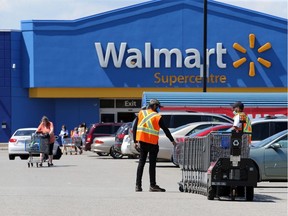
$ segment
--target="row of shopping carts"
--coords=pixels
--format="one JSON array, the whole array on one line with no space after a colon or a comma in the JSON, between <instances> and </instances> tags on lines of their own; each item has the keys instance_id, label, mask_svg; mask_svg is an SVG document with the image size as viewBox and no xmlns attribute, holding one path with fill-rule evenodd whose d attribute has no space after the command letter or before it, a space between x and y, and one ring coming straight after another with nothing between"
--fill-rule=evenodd
<instances>
[{"instance_id":1,"label":"row of shopping carts","mask_svg":"<svg viewBox=\"0 0 288 216\"><path fill-rule=\"evenodd\" d=\"M39 133L34 133L36 134L32 134L31 139L29 139L25 140L25 151L29 153L28 163L28 167L33 167L34 165L37 167L42 166L43 162L45 163L47 158L48 152L49 137L46 135ZM81 145L82 145L82 141L81 137L76 137L72 138L64 138L64 140L62 144L63 146L63 153L67 155L69 152L72 156L73 153L78 154L78 151L81 155L82 154L82 150ZM39 156L40 153L42 153L43 157L42 162L40 157ZM48 166L50 166L49 164L48 162Z\"/></svg>"},{"instance_id":2,"label":"row of shopping carts","mask_svg":"<svg viewBox=\"0 0 288 216\"><path fill-rule=\"evenodd\" d=\"M73 153L78 154L78 150L79 150L79 154L82 154L82 150L81 145L82 147L82 141L81 137L74 137L70 138L64 138L63 141L62 145L63 147L63 153L67 155L69 152L71 156Z\"/></svg>"},{"instance_id":3,"label":"row of shopping carts","mask_svg":"<svg viewBox=\"0 0 288 216\"><path fill-rule=\"evenodd\" d=\"M178 164L182 172L182 178L179 184L179 190L182 192L196 193L206 195L208 199L214 199L214 197L226 196L230 196L233 201L237 197L244 197L248 200L253 200L254 193L254 189L257 185L257 174L255 165L252 160L248 158L249 154L248 134L218 133L211 133L207 136L203 137L186 138L183 142L176 145L174 149L173 159L174 163Z\"/></svg>"}]
</instances>

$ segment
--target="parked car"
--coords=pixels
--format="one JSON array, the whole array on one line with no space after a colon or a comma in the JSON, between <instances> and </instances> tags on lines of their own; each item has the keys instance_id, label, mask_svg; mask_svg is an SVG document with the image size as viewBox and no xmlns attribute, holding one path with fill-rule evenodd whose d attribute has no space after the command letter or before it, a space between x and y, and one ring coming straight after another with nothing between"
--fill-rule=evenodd
<instances>
[{"instance_id":1,"label":"parked car","mask_svg":"<svg viewBox=\"0 0 288 216\"><path fill-rule=\"evenodd\" d=\"M124 136L123 141L121 147L121 153L124 155L126 155L131 158L136 158L137 156L138 154L139 156L139 152L135 153L133 153L131 149L132 147L129 145L134 145L134 142L131 142L131 136L128 134Z\"/></svg>"},{"instance_id":2,"label":"parked car","mask_svg":"<svg viewBox=\"0 0 288 216\"><path fill-rule=\"evenodd\" d=\"M127 122L129 123L124 123L117 131L115 137L115 141L112 152L113 151L114 151L111 155L113 158L118 159L120 155L121 159L123 157L123 153L121 152L121 148L123 141L125 135L127 135L132 126L132 122ZM113 154L114 152L119 154Z\"/></svg>"},{"instance_id":3,"label":"parked car","mask_svg":"<svg viewBox=\"0 0 288 216\"><path fill-rule=\"evenodd\" d=\"M89 151L91 150L91 144L92 144L95 137L111 136L115 137L115 134L116 132L120 127L123 123L97 123L90 125L90 126L86 135L85 145L83 146L84 150Z\"/></svg>"},{"instance_id":4,"label":"parked car","mask_svg":"<svg viewBox=\"0 0 288 216\"><path fill-rule=\"evenodd\" d=\"M249 157L254 160L257 165L258 169L258 173L259 181L277 181L282 180L287 181L287 159L288 137L288 130L284 130L259 142L255 143L251 145Z\"/></svg>"},{"instance_id":5,"label":"parked car","mask_svg":"<svg viewBox=\"0 0 288 216\"><path fill-rule=\"evenodd\" d=\"M174 139L177 141L177 138L188 136L210 126L215 125L226 124L222 122L193 122L195 123L186 124L171 130L171 133ZM173 146L172 144L163 132L161 132L159 136L159 140L158 142L159 146L158 159L172 160Z\"/></svg>"},{"instance_id":6,"label":"parked car","mask_svg":"<svg viewBox=\"0 0 288 216\"><path fill-rule=\"evenodd\" d=\"M198 122L220 122L233 123L233 119L228 116L219 114L212 113L196 112L182 112L176 111L178 112L160 112L161 115L164 121L166 126L169 128L175 128L189 123Z\"/></svg>"},{"instance_id":7,"label":"parked car","mask_svg":"<svg viewBox=\"0 0 288 216\"><path fill-rule=\"evenodd\" d=\"M206 136L210 133L212 132L225 131L233 126L232 124L221 124L223 125L218 125L209 127L199 131L196 133L189 135L189 137L201 137Z\"/></svg>"},{"instance_id":8,"label":"parked car","mask_svg":"<svg viewBox=\"0 0 288 216\"><path fill-rule=\"evenodd\" d=\"M24 160L29 158L29 152L25 150L25 141L27 144L31 138L32 134L36 133L37 128L20 128L15 131L9 140L8 145L8 151L9 159L12 160L19 156L20 158ZM54 144L53 151L53 158L57 160L61 158L62 154L62 152L59 146L59 144L56 139ZM36 156L40 154L35 153L32 154Z\"/></svg>"},{"instance_id":9,"label":"parked car","mask_svg":"<svg viewBox=\"0 0 288 216\"><path fill-rule=\"evenodd\" d=\"M110 136L95 137L92 144L91 145L91 151L96 153L100 156L108 156L111 152L112 147L114 146L115 140L115 135L113 136L114 135Z\"/></svg>"},{"instance_id":10,"label":"parked car","mask_svg":"<svg viewBox=\"0 0 288 216\"><path fill-rule=\"evenodd\" d=\"M284 117L282 116L276 117L278 116L268 116L264 118L253 119L251 123L252 125L252 143L258 142L267 138L281 131L286 130L288 129L288 119L285 115Z\"/></svg>"},{"instance_id":11,"label":"parked car","mask_svg":"<svg viewBox=\"0 0 288 216\"><path fill-rule=\"evenodd\" d=\"M264 118L262 118L252 119L251 123L252 127L252 143L256 143L281 131L286 130L288 129L288 118L285 116L268 116ZM226 131L231 131L232 129L231 127L230 129Z\"/></svg>"},{"instance_id":12,"label":"parked car","mask_svg":"<svg viewBox=\"0 0 288 216\"><path fill-rule=\"evenodd\" d=\"M174 112L170 111L172 112L160 112L165 124L170 130L177 127L191 123L200 122L214 122L229 123L233 123L233 119L225 115L217 114L213 113L193 112ZM133 120L132 125L132 129L128 131L129 139L130 144L126 143L125 144L123 148L126 147L131 149L127 150L123 149L123 151L128 152L126 153L131 152L134 157L136 155L140 153L134 148L133 134L133 130L132 132L134 122Z\"/></svg>"}]
</instances>

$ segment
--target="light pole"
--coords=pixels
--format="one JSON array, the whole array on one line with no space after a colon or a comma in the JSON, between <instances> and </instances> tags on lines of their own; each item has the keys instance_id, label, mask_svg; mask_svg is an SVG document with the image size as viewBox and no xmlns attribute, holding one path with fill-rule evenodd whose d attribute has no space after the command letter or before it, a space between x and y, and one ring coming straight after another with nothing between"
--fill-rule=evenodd
<instances>
[{"instance_id":1,"label":"light pole","mask_svg":"<svg viewBox=\"0 0 288 216\"><path fill-rule=\"evenodd\" d=\"M206 92L207 90L207 0L204 0L203 15L203 59L204 57L203 62L203 92Z\"/></svg>"}]
</instances>

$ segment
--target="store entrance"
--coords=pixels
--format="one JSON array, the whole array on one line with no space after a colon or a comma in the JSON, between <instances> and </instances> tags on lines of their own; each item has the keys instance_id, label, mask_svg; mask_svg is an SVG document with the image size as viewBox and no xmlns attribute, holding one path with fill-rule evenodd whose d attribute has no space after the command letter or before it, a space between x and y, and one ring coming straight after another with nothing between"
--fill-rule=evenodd
<instances>
[{"instance_id":1,"label":"store entrance","mask_svg":"<svg viewBox=\"0 0 288 216\"><path fill-rule=\"evenodd\" d=\"M100 109L100 122L132 122L135 118L140 109L136 108L137 109Z\"/></svg>"},{"instance_id":2,"label":"store entrance","mask_svg":"<svg viewBox=\"0 0 288 216\"><path fill-rule=\"evenodd\" d=\"M132 122L135 118L136 117L135 113L127 112L118 112L117 115L117 122Z\"/></svg>"}]
</instances>

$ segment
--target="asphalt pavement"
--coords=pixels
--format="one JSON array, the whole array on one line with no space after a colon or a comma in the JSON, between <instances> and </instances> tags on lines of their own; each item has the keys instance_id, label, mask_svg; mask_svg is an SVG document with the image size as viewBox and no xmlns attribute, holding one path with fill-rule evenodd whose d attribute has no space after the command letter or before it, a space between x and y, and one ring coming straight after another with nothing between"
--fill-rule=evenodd
<instances>
[{"instance_id":1,"label":"asphalt pavement","mask_svg":"<svg viewBox=\"0 0 288 216\"><path fill-rule=\"evenodd\" d=\"M230 201L226 199L209 201L204 195L179 192L178 183L181 179L181 170L169 162L157 162L157 183L166 189L166 193L149 192L148 163L145 167L143 178L143 192L135 192L135 179L138 160L125 158L116 160L109 156L101 157L91 152L85 152L81 155L63 155L59 161L55 160L53 167L48 168L46 164L41 168L28 168L27 161L18 158L13 161L8 160L7 150L0 150L0 215L11 216L67 216L88 216L92 215L105 216L117 216L121 215L130 216L165 216L201 216L219 215L224 216L252 215L267 216L273 215L282 216L287 216L287 183L274 183L264 182L259 184L255 191L254 201L250 202L238 200Z\"/></svg>"}]
</instances>

